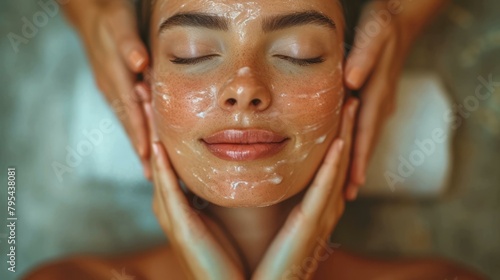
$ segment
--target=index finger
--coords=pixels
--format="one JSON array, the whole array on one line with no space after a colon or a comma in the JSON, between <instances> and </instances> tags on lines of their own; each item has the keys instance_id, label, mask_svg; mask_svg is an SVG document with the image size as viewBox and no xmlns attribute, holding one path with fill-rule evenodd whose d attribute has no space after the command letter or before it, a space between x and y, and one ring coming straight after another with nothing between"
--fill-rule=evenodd
<instances>
[{"instance_id":1,"label":"index finger","mask_svg":"<svg viewBox=\"0 0 500 280\"><path fill-rule=\"evenodd\" d=\"M345 179L347 162L349 161L352 138L352 132L355 120L355 115L359 103L356 99L352 98L346 102L343 111L339 139L334 141L331 148L327 154L322 165L318 171L312 184L306 194L301 204L303 213L310 213L314 216L320 215L332 202L332 197L338 194Z\"/></svg>"},{"instance_id":2,"label":"index finger","mask_svg":"<svg viewBox=\"0 0 500 280\"><path fill-rule=\"evenodd\" d=\"M155 184L159 185L160 194L162 195L169 212L173 212L183 216L187 207L189 207L188 201L179 184L175 173L170 164L163 146L159 141L155 141L152 145L153 153L152 160L153 172L153 176ZM182 208L178 206L182 204ZM175 215L173 216L180 217Z\"/></svg>"}]
</instances>

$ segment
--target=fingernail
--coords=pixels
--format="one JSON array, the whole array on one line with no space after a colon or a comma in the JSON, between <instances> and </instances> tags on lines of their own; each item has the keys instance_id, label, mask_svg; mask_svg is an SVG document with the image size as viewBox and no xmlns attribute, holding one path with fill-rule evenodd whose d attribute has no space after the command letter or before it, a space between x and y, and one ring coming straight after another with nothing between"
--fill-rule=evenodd
<instances>
[{"instance_id":1,"label":"fingernail","mask_svg":"<svg viewBox=\"0 0 500 280\"><path fill-rule=\"evenodd\" d=\"M159 156L159 152L158 143L154 142L152 145L153 152L156 158L157 157Z\"/></svg>"},{"instance_id":2,"label":"fingernail","mask_svg":"<svg viewBox=\"0 0 500 280\"><path fill-rule=\"evenodd\" d=\"M144 87L139 84L137 84L134 88L137 95L142 102L147 101L148 99L148 94L144 88Z\"/></svg>"},{"instance_id":3,"label":"fingernail","mask_svg":"<svg viewBox=\"0 0 500 280\"><path fill-rule=\"evenodd\" d=\"M355 67L348 73L348 77L347 80L350 85L356 88L360 87L359 82L360 84L361 75L361 71L359 68Z\"/></svg>"},{"instance_id":4,"label":"fingernail","mask_svg":"<svg viewBox=\"0 0 500 280\"><path fill-rule=\"evenodd\" d=\"M351 199L353 200L357 199L358 194L359 190L359 186L355 186L357 187L351 192Z\"/></svg>"},{"instance_id":5,"label":"fingernail","mask_svg":"<svg viewBox=\"0 0 500 280\"><path fill-rule=\"evenodd\" d=\"M145 60L141 54L137 50L133 50L130 54L129 56L129 60L133 66L137 69L140 69L145 61Z\"/></svg>"},{"instance_id":6,"label":"fingernail","mask_svg":"<svg viewBox=\"0 0 500 280\"><path fill-rule=\"evenodd\" d=\"M337 152L341 152L343 148L344 144L344 142L341 138L336 145L338 146L336 148Z\"/></svg>"}]
</instances>

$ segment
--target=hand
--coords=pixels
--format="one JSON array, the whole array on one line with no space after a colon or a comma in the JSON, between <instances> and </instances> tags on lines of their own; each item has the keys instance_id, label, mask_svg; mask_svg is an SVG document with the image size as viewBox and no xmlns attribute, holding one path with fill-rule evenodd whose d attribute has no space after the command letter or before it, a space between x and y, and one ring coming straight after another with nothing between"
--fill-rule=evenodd
<instances>
[{"instance_id":1,"label":"hand","mask_svg":"<svg viewBox=\"0 0 500 280\"><path fill-rule=\"evenodd\" d=\"M69 20L74 26L81 36L89 58L97 85L115 111L125 128L137 153L140 157L143 164L146 177L150 178L148 133L141 101L148 99L145 89L146 84L137 81L137 74L143 71L148 66L149 60L147 51L139 36L134 8L130 1L124 0L107 1L103 0L72 0L62 6Z\"/></svg>"},{"instance_id":2,"label":"hand","mask_svg":"<svg viewBox=\"0 0 500 280\"><path fill-rule=\"evenodd\" d=\"M416 1L406 0L398 1L401 5L396 7L386 0L378 1L373 0L364 7L358 25L353 47L346 62L345 81L347 86L352 90L360 90L361 106L355 132L355 139L353 157L350 169L350 174L345 192L346 199L353 200L357 197L359 186L365 184L367 165L382 127L389 116L394 112L396 99L395 95L399 77L406 57L414 41L423 28L437 12L447 1L426 0ZM378 30L372 27L379 26Z\"/></svg>"},{"instance_id":3,"label":"hand","mask_svg":"<svg viewBox=\"0 0 500 280\"><path fill-rule=\"evenodd\" d=\"M230 250L231 246L229 240L225 238L223 233L220 229L212 233L209 228L216 228L216 224L207 217L192 208L180 187L176 176L161 142L155 142L153 146L152 166L154 187L153 210L163 230L168 237L173 248L191 279L211 279L215 280L226 279L244 279L243 266L236 251L225 251L225 249Z\"/></svg>"},{"instance_id":4,"label":"hand","mask_svg":"<svg viewBox=\"0 0 500 280\"><path fill-rule=\"evenodd\" d=\"M324 242L329 236L344 211L345 202L342 193L348 167L353 130L356 112L359 102L352 97L343 108L342 121L338 139L335 139L325 157L323 162L316 175L313 182L307 191L302 201L292 210L287 219L258 266L251 279L258 280L271 280L291 276L294 272L294 268L301 266L305 259L317 254L318 248L323 248L320 242ZM293 279L310 279L311 275L303 275Z\"/></svg>"}]
</instances>

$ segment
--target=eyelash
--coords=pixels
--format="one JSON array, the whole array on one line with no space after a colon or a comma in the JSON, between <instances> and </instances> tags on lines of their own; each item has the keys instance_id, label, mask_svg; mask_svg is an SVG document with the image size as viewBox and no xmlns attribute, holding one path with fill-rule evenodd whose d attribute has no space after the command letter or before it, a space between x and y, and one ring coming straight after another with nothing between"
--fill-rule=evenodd
<instances>
[{"instance_id":1,"label":"eyelash","mask_svg":"<svg viewBox=\"0 0 500 280\"><path fill-rule=\"evenodd\" d=\"M286 60L294 64L301 66L306 66L314 64L319 64L325 61L326 60L322 57L321 56L313 58L303 59L299 59L287 56L281 55L275 55L275 57Z\"/></svg>"},{"instance_id":2,"label":"eyelash","mask_svg":"<svg viewBox=\"0 0 500 280\"><path fill-rule=\"evenodd\" d=\"M193 58L185 58L175 57L174 59L170 60L172 63L177 64L192 65L203 62L209 60L214 57L219 56L217 55L208 55L206 56L199 57Z\"/></svg>"},{"instance_id":3,"label":"eyelash","mask_svg":"<svg viewBox=\"0 0 500 280\"><path fill-rule=\"evenodd\" d=\"M320 56L318 57L306 59L299 59L282 55L275 55L275 57L286 60L290 62L299 66L306 66L314 64L318 64L324 62L325 60L324 58ZM184 58L176 57L170 61L175 64L192 65L206 61L211 59L219 55L208 55L206 56L199 57L193 58Z\"/></svg>"}]
</instances>

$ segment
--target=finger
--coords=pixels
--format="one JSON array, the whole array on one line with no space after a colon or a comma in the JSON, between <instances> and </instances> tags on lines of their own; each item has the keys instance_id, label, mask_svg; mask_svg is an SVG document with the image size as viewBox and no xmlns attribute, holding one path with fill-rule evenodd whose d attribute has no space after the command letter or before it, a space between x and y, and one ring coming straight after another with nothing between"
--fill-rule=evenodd
<instances>
[{"instance_id":1,"label":"finger","mask_svg":"<svg viewBox=\"0 0 500 280\"><path fill-rule=\"evenodd\" d=\"M148 143L151 141L156 141L158 138L151 138L151 131L153 131L154 127L152 120L153 120L151 109L143 106L143 111L145 115L146 125L142 127L143 131L141 134L145 138L140 140L146 142L144 143L141 142L136 145L144 145L139 148L143 151L140 156L143 168L144 175L148 180L152 180L151 166L149 158L150 156L150 152ZM138 82L135 87L135 91L138 97L143 104L150 103L151 99L151 95L149 86L143 82Z\"/></svg>"},{"instance_id":2,"label":"finger","mask_svg":"<svg viewBox=\"0 0 500 280\"><path fill-rule=\"evenodd\" d=\"M300 205L300 211L308 216L318 216L328 203L329 193L333 185L338 169L344 143L343 139L335 139L325 157L315 177L313 182L307 191Z\"/></svg>"},{"instance_id":3,"label":"finger","mask_svg":"<svg viewBox=\"0 0 500 280\"><path fill-rule=\"evenodd\" d=\"M346 189L346 199L353 200L357 197L359 186L366 184L366 173L367 165L369 160L382 122L380 119L382 117L381 110L382 106L377 99L367 98L368 97L370 90L367 95L362 95L362 107L359 114L357 126L355 130L354 148L353 148L351 168L349 178L350 183ZM373 96L375 92L370 95Z\"/></svg>"},{"instance_id":4,"label":"finger","mask_svg":"<svg viewBox=\"0 0 500 280\"><path fill-rule=\"evenodd\" d=\"M124 125L128 135L132 141L133 146L143 163L149 156L149 146L146 122L142 106L141 105L141 99L136 91L136 86L134 83L135 77L120 58L118 54L114 53L113 57L109 58L110 62L106 66L105 72L106 71L116 97L117 97L116 102L113 106L118 108L120 112L119 117Z\"/></svg>"},{"instance_id":5,"label":"finger","mask_svg":"<svg viewBox=\"0 0 500 280\"><path fill-rule=\"evenodd\" d=\"M168 158L162 144L159 142L153 142L152 147L153 153L152 160L153 172L153 176L157 181L160 185L160 189L165 195L164 197L171 201L173 195L178 201L183 202L187 202L186 198L179 185L178 184L177 178L175 173L171 166Z\"/></svg>"},{"instance_id":6,"label":"finger","mask_svg":"<svg viewBox=\"0 0 500 280\"><path fill-rule=\"evenodd\" d=\"M107 28L103 34L104 38L92 38L97 41L101 40L100 48L90 49L93 45L88 43L88 51L97 85L113 108L117 116L122 123L136 152L143 163L149 152L149 145L147 141L142 108L138 103L140 100L134 90L134 81L135 77L128 68L118 52L118 46L113 43L101 44L108 41L112 36L110 30L112 28ZM116 3L125 1L111 1L108 3ZM98 42L91 42L98 45Z\"/></svg>"},{"instance_id":7,"label":"finger","mask_svg":"<svg viewBox=\"0 0 500 280\"><path fill-rule=\"evenodd\" d=\"M383 45L384 40L383 42L382 38L375 37L368 40L366 45L356 45L356 41L353 49L350 53L348 57L346 62L345 81L347 86L352 90L359 90L363 85L379 60L379 55Z\"/></svg>"},{"instance_id":8,"label":"finger","mask_svg":"<svg viewBox=\"0 0 500 280\"><path fill-rule=\"evenodd\" d=\"M202 221L195 211L190 206L186 196L180 187L175 173L170 163L165 150L160 142L154 142L152 146L153 152L152 163L153 161L153 177L155 177L160 187L160 192L164 200L167 214L170 221L174 224L176 224L180 231L186 232L191 228L196 228L204 232L205 228Z\"/></svg>"},{"instance_id":9,"label":"finger","mask_svg":"<svg viewBox=\"0 0 500 280\"><path fill-rule=\"evenodd\" d=\"M106 21L115 48L116 56L112 61L109 73L115 88L126 108L127 118L125 123L128 134L133 141L133 146L144 163L149 156L149 145L143 109L140 105L141 98L138 98L134 86L135 75L130 72L139 72L144 70L148 63L147 53L143 43L139 37L137 24L133 6L127 1L108 1L104 7L108 9L108 15Z\"/></svg>"},{"instance_id":10,"label":"finger","mask_svg":"<svg viewBox=\"0 0 500 280\"><path fill-rule=\"evenodd\" d=\"M148 130L145 115L145 113L141 104L122 96L121 95L119 103L122 112L119 116L125 128L127 133L132 141L133 146L136 152L143 162L149 158L150 152L148 142L149 142L148 135Z\"/></svg>"},{"instance_id":11,"label":"finger","mask_svg":"<svg viewBox=\"0 0 500 280\"><path fill-rule=\"evenodd\" d=\"M153 201L153 210L159 222L166 234L168 234L172 228L166 212L166 209L165 202L162 195L161 196L160 187L160 183L158 177L156 177L153 184L154 188Z\"/></svg>"},{"instance_id":12,"label":"finger","mask_svg":"<svg viewBox=\"0 0 500 280\"><path fill-rule=\"evenodd\" d=\"M313 209L317 214L321 213L322 209L326 209L328 205L332 200L332 196L337 196L341 190L346 176L347 167L349 162L352 139L352 133L355 121L355 116L360 102L355 98L350 98L345 104L342 113L341 124L337 141L342 141L342 147L338 154L331 154L332 151L329 151L322 166L320 168L310 188L307 192L302 203L304 212ZM335 156L335 159L329 158L333 156ZM315 187L319 190L314 190Z\"/></svg>"},{"instance_id":13,"label":"finger","mask_svg":"<svg viewBox=\"0 0 500 280\"><path fill-rule=\"evenodd\" d=\"M162 193L161 188L164 183L159 175L161 171L157 168L152 171L153 184L154 188L153 201L153 208L160 224L163 228L166 234L170 235L171 229L172 231L171 223L168 216L165 198ZM151 164L152 166L157 167L158 166ZM155 160L152 157L151 161Z\"/></svg>"},{"instance_id":14,"label":"finger","mask_svg":"<svg viewBox=\"0 0 500 280\"><path fill-rule=\"evenodd\" d=\"M381 129L385 121L390 114L394 104L397 81L387 83L388 77L397 77L402 65L401 59L394 59L395 53L398 53L398 45L396 40L389 40L382 51L380 61L369 80L363 88L361 96L361 108L356 128L353 158L351 165L349 184L346 189L346 199L353 201L356 197L360 186L365 184L366 180L366 170Z\"/></svg>"},{"instance_id":15,"label":"finger","mask_svg":"<svg viewBox=\"0 0 500 280\"><path fill-rule=\"evenodd\" d=\"M149 133L149 137L153 143L159 141L159 138L156 132L157 131L154 119L153 112L153 108L151 102L144 102L143 105L144 110L147 121L148 131Z\"/></svg>"},{"instance_id":16,"label":"finger","mask_svg":"<svg viewBox=\"0 0 500 280\"><path fill-rule=\"evenodd\" d=\"M335 204L330 197L334 192L338 197L346 175L346 167L340 168L340 165L343 160L345 166L348 166L349 152L345 147L350 147L350 143L345 143L352 141L352 133L355 121L355 115L359 102L355 99L350 99L343 108L342 119L339 137L333 141L317 173L313 182L307 191L301 203L295 207L289 215L282 229L278 234L266 253L257 272L259 276L279 271L285 271L285 269L297 264L298 259L294 256L310 254L311 243L316 241L311 236L323 238L330 233L337 219L327 215L322 215L329 209L328 204ZM283 254L283 248L286 248L287 253ZM290 251L296 252L290 255ZM339 181L338 176L343 178ZM277 277L268 279L277 279ZM307 226L313 224L315 226ZM326 223L324 218L327 218Z\"/></svg>"},{"instance_id":17,"label":"finger","mask_svg":"<svg viewBox=\"0 0 500 280\"><path fill-rule=\"evenodd\" d=\"M177 180L175 174L171 168L164 152L161 144L155 141L152 145L153 154L151 158L153 179L155 188L155 195L157 195L160 207L159 210L161 214L157 215L170 224L175 224L177 220L173 220L172 209L174 204L182 204L187 202L184 196L180 195L177 200L171 200L171 195L176 196L175 190L173 194L171 194L167 191L177 184ZM172 229L174 228L168 228L168 230L180 230L180 228ZM182 210L179 214L184 216ZM170 238L174 238L172 235Z\"/></svg>"},{"instance_id":18,"label":"finger","mask_svg":"<svg viewBox=\"0 0 500 280\"><path fill-rule=\"evenodd\" d=\"M349 98L345 105L343 114L342 121L339 133L339 138L343 139L345 144L341 158L341 162L340 167L339 174L336 178L335 183L338 187L334 190L339 191L332 194L334 196L338 196L339 192L342 191L342 188L345 184L345 180L346 178L350 160L351 160L351 149L353 145L353 133L356 121L356 117L359 106L359 100L356 98Z\"/></svg>"},{"instance_id":19,"label":"finger","mask_svg":"<svg viewBox=\"0 0 500 280\"><path fill-rule=\"evenodd\" d=\"M357 197L359 192L359 185L354 183L350 180L347 182L347 186L345 190L345 199L348 201L352 201L356 200Z\"/></svg>"},{"instance_id":20,"label":"finger","mask_svg":"<svg viewBox=\"0 0 500 280\"><path fill-rule=\"evenodd\" d=\"M358 129L356 129L356 137L354 145L353 159L350 174L350 184L347 189L347 199L352 200L356 198L360 186L366 185L366 174L369 161L378 138L383 121L379 119L384 117L380 114L372 117L375 119L370 119L366 113L364 116L360 116L360 124Z\"/></svg>"},{"instance_id":21,"label":"finger","mask_svg":"<svg viewBox=\"0 0 500 280\"><path fill-rule=\"evenodd\" d=\"M126 62L130 70L136 73L142 72L146 68L149 63L149 57L146 48L139 35L139 32L133 6L125 1L113 1L110 8L111 12L108 22L112 32L113 37L123 60Z\"/></svg>"},{"instance_id":22,"label":"finger","mask_svg":"<svg viewBox=\"0 0 500 280\"><path fill-rule=\"evenodd\" d=\"M311 236L317 237L319 232L320 238L323 238L323 232L330 230L328 225L318 229L320 222L321 214L328 199L325 198L332 187L335 175L336 176L344 144L342 139L334 139L313 182L307 191L301 203L294 207L288 216L282 228L278 233L266 252L259 265L254 275L255 279L280 279L284 271L300 262L299 256L308 256L310 253L311 243L316 241Z\"/></svg>"},{"instance_id":23,"label":"finger","mask_svg":"<svg viewBox=\"0 0 500 280\"><path fill-rule=\"evenodd\" d=\"M135 86L134 85L134 90L137 95L137 96L141 103L142 102L151 102L151 89L149 85L147 83L143 82L137 82Z\"/></svg>"},{"instance_id":24,"label":"finger","mask_svg":"<svg viewBox=\"0 0 500 280\"><path fill-rule=\"evenodd\" d=\"M145 116L146 122L145 128L147 137L147 141L155 142L160 140L159 139L156 135L156 127L154 123L153 111L151 103L147 101L143 103L143 111ZM149 180L151 180L152 176L151 162L149 159L149 153L145 156L147 157L142 158L142 161L144 172L145 177Z\"/></svg>"},{"instance_id":25,"label":"finger","mask_svg":"<svg viewBox=\"0 0 500 280\"><path fill-rule=\"evenodd\" d=\"M379 59L380 54L385 41L386 34L383 27L378 29L378 32L374 34L370 33L371 37L366 34L366 30L374 23L379 24L372 13L376 8L377 4L366 5L363 11L363 15L360 20L356 34L355 33L354 45L346 61L345 82L348 87L353 90L357 90L361 88L374 68ZM373 1L376 2L384 2L382 1Z\"/></svg>"}]
</instances>

